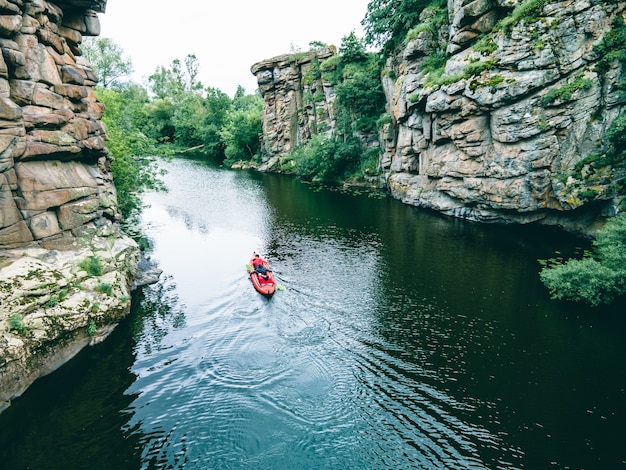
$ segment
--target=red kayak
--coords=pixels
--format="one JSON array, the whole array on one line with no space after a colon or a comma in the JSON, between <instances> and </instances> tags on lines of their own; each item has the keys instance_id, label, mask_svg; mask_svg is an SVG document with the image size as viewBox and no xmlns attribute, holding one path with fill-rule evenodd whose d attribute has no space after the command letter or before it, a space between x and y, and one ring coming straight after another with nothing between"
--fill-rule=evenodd
<instances>
[{"instance_id":1,"label":"red kayak","mask_svg":"<svg viewBox=\"0 0 626 470\"><path fill-rule=\"evenodd\" d=\"M254 253L248 265L246 266L251 280L254 287L258 292L266 296L271 296L275 293L276 285L273 273L268 262L258 256Z\"/></svg>"}]
</instances>

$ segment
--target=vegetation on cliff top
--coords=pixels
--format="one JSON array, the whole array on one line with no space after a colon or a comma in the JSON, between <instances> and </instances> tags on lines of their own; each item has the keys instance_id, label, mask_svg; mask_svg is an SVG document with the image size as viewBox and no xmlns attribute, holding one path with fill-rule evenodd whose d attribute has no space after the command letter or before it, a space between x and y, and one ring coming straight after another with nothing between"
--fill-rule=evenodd
<instances>
[{"instance_id":1,"label":"vegetation on cliff top","mask_svg":"<svg viewBox=\"0 0 626 470\"><path fill-rule=\"evenodd\" d=\"M377 124L385 109L385 99L380 78L382 66L379 54L366 52L365 43L352 32L343 38L338 55L331 57L314 68L311 80L322 80L333 85L336 97L334 102L335 128L332 134L321 131L295 150L289 157L294 163L293 168L299 177L305 180L329 183L338 183L348 180L362 180L369 175L375 173L378 165L378 149L372 149L368 151L364 148L363 137L377 133Z\"/></svg>"},{"instance_id":2,"label":"vegetation on cliff top","mask_svg":"<svg viewBox=\"0 0 626 470\"><path fill-rule=\"evenodd\" d=\"M409 32L420 23L420 14L428 7L446 6L445 0L373 0L369 2L366 15L362 22L365 32L365 40L367 44L381 47L382 53L386 58L401 45Z\"/></svg>"}]
</instances>

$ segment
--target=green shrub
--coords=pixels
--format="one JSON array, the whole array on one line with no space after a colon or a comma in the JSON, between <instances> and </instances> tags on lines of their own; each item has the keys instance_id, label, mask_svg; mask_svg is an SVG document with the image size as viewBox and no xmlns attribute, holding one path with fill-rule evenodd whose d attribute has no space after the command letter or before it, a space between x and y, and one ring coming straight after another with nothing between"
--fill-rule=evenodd
<instances>
[{"instance_id":1,"label":"green shrub","mask_svg":"<svg viewBox=\"0 0 626 470\"><path fill-rule=\"evenodd\" d=\"M100 258L96 256L91 256L87 258L79 263L79 267L85 271L91 276L97 277L102 275L103 271L102 263Z\"/></svg>"},{"instance_id":2,"label":"green shrub","mask_svg":"<svg viewBox=\"0 0 626 470\"><path fill-rule=\"evenodd\" d=\"M429 74L439 70L443 71L449 56L444 52L438 51L431 54L423 59L421 65L423 72Z\"/></svg>"},{"instance_id":3,"label":"green shrub","mask_svg":"<svg viewBox=\"0 0 626 470\"><path fill-rule=\"evenodd\" d=\"M363 175L371 176L379 174L379 164L381 151L380 147L376 147L367 150L361 157L361 161L360 170Z\"/></svg>"},{"instance_id":4,"label":"green shrub","mask_svg":"<svg viewBox=\"0 0 626 470\"><path fill-rule=\"evenodd\" d=\"M535 23L539 18L548 0L526 0L515 8L511 14L502 19L496 27L496 29L501 29L506 32L510 32L514 26L521 22L522 20L527 24Z\"/></svg>"},{"instance_id":5,"label":"green shrub","mask_svg":"<svg viewBox=\"0 0 626 470\"><path fill-rule=\"evenodd\" d=\"M484 55L488 55L492 53L497 49L497 45L492 36L488 35L483 35L472 47L472 49Z\"/></svg>"},{"instance_id":6,"label":"green shrub","mask_svg":"<svg viewBox=\"0 0 626 470\"><path fill-rule=\"evenodd\" d=\"M544 262L545 266L540 273L540 279L549 290L552 298L584 302L592 306L596 306L603 303L607 304L611 302L617 297L626 293L626 213L621 215L607 222L598 233L591 253L587 253L582 259L573 259L563 263L559 260L552 259Z\"/></svg>"},{"instance_id":7,"label":"green shrub","mask_svg":"<svg viewBox=\"0 0 626 470\"><path fill-rule=\"evenodd\" d=\"M485 61L479 61L471 63L464 67L463 71L464 75L468 78L473 76L480 75L482 72L490 70L497 66L497 61L493 60L489 60Z\"/></svg>"},{"instance_id":8,"label":"green shrub","mask_svg":"<svg viewBox=\"0 0 626 470\"><path fill-rule=\"evenodd\" d=\"M9 327L11 331L19 335L24 335L28 332L28 328L24 323L22 315L17 313L13 313L9 318Z\"/></svg>"},{"instance_id":9,"label":"green shrub","mask_svg":"<svg viewBox=\"0 0 626 470\"><path fill-rule=\"evenodd\" d=\"M343 180L345 175L353 171L360 164L361 144L358 139L350 139L345 142L335 138L319 135L315 135L305 145L295 150L291 155L295 163L296 172L300 178L309 181L318 181L328 183L337 183Z\"/></svg>"},{"instance_id":10,"label":"green shrub","mask_svg":"<svg viewBox=\"0 0 626 470\"><path fill-rule=\"evenodd\" d=\"M89 337L93 337L96 333L97 332L97 328L96 323L92 320L90 320L87 329L87 333Z\"/></svg>"},{"instance_id":11,"label":"green shrub","mask_svg":"<svg viewBox=\"0 0 626 470\"><path fill-rule=\"evenodd\" d=\"M438 5L436 4L423 9L426 10L430 10L430 14L427 21L420 23L408 32L404 40L405 44L412 40L417 38L421 32L428 31L436 38L440 28L448 22L448 11L446 6L442 4Z\"/></svg>"},{"instance_id":12,"label":"green shrub","mask_svg":"<svg viewBox=\"0 0 626 470\"><path fill-rule=\"evenodd\" d=\"M112 288L111 284L105 283L101 283L95 287L95 290L102 293L107 294L105 295L111 296L112 294Z\"/></svg>"}]
</instances>

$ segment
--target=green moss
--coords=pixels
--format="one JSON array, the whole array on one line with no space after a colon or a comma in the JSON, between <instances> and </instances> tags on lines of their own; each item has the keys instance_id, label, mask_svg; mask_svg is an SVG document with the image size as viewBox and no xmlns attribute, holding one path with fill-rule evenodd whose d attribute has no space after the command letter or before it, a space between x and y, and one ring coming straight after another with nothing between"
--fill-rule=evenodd
<instances>
[{"instance_id":1,"label":"green moss","mask_svg":"<svg viewBox=\"0 0 626 470\"><path fill-rule=\"evenodd\" d=\"M494 29L503 31L507 33L511 31L516 25L523 21L527 24L531 24L537 22L543 11L543 9L548 2L548 0L526 0L516 7L511 14L501 20Z\"/></svg>"},{"instance_id":2,"label":"green moss","mask_svg":"<svg viewBox=\"0 0 626 470\"><path fill-rule=\"evenodd\" d=\"M581 76L577 76L575 80L559 88L550 90L542 99L542 106L548 106L556 101L565 102L571 101L575 92L579 90L589 90L593 85L593 80Z\"/></svg>"}]
</instances>

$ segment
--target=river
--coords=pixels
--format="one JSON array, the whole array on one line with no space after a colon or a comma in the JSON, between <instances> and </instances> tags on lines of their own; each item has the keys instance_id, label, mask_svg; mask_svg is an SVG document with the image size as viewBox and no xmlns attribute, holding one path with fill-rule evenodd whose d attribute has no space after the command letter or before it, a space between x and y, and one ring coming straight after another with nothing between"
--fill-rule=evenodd
<instances>
[{"instance_id":1,"label":"river","mask_svg":"<svg viewBox=\"0 0 626 470\"><path fill-rule=\"evenodd\" d=\"M544 469L609 469L626 467L626 367L624 303L597 309L552 301L538 279L538 259L552 256L557 249L567 256L577 253L580 242L554 229L479 224L457 220L404 205L395 200L310 187L291 177L228 170L190 158L163 162L168 193L146 193L143 226L153 242L151 256L164 272L159 283L134 293L132 312L104 343L87 349L49 376L40 379L0 417L0 469L137 469L141 468L246 469ZM283 288L268 300L255 292L244 270L253 249L269 259Z\"/></svg>"}]
</instances>

